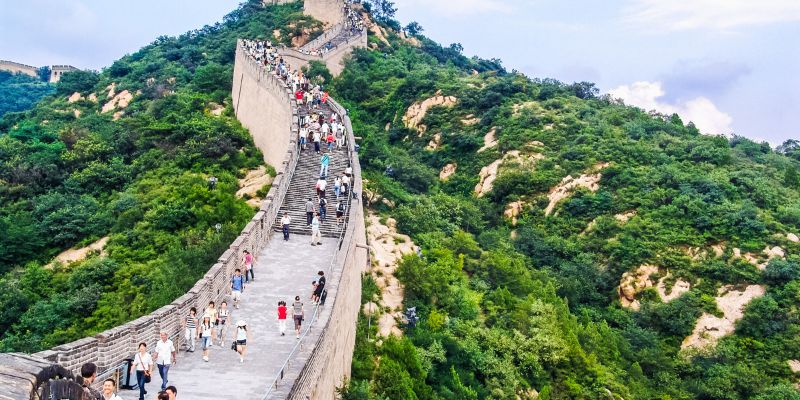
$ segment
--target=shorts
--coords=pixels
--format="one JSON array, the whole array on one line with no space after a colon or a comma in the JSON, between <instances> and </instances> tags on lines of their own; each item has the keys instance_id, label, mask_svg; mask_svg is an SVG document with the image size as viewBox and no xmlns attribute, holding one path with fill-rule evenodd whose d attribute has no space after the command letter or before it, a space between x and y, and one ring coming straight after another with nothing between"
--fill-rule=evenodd
<instances>
[{"instance_id":1,"label":"shorts","mask_svg":"<svg viewBox=\"0 0 800 400\"><path fill-rule=\"evenodd\" d=\"M318 286L316 290L315 288L314 295L319 296L321 295L324 289L324 286Z\"/></svg>"},{"instance_id":2,"label":"shorts","mask_svg":"<svg viewBox=\"0 0 800 400\"><path fill-rule=\"evenodd\" d=\"M299 329L300 328L302 324L303 316L301 315L296 315L298 316L294 316L294 319L295 329Z\"/></svg>"},{"instance_id":3,"label":"shorts","mask_svg":"<svg viewBox=\"0 0 800 400\"><path fill-rule=\"evenodd\" d=\"M247 345L246 341L247 343L246 339L244 340L237 340L236 343L238 346L245 346Z\"/></svg>"},{"instance_id":4,"label":"shorts","mask_svg":"<svg viewBox=\"0 0 800 400\"><path fill-rule=\"evenodd\" d=\"M337 211L336 214L337 218L341 218L343 216L343 212L341 211Z\"/></svg>"},{"instance_id":5,"label":"shorts","mask_svg":"<svg viewBox=\"0 0 800 400\"><path fill-rule=\"evenodd\" d=\"M202 337L201 338L202 342L202 347L204 350L210 348L211 346L211 337L209 336L204 336Z\"/></svg>"},{"instance_id":6,"label":"shorts","mask_svg":"<svg viewBox=\"0 0 800 400\"><path fill-rule=\"evenodd\" d=\"M232 299L235 301L239 301L241 297L241 291L234 290L233 292L232 290Z\"/></svg>"}]
</instances>

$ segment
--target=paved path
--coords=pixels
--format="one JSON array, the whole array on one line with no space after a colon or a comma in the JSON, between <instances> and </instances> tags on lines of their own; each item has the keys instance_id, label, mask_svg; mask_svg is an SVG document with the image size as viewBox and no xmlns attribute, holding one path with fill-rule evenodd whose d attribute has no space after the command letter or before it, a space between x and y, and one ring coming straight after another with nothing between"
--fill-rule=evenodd
<instances>
[{"instance_id":1,"label":"paved path","mask_svg":"<svg viewBox=\"0 0 800 400\"><path fill-rule=\"evenodd\" d=\"M215 346L211 349L209 362L202 361L202 351L199 345L194 353L178 352L178 364L169 371L170 384L177 386L180 398L193 400L202 399L231 400L236 399L261 399L297 340L294 333L290 314L287 320L287 336L280 337L276 320L277 302L282 299L290 305L297 294L306 305L305 310L308 321L315 307L310 304L311 283L317 276L319 270L327 269L336 248L336 239L323 238L323 246L310 246L310 236L293 235L288 242L283 241L282 234L273 234L272 239L256 260L255 269L255 281L248 285L243 294L241 308L232 312L232 323L244 317L252 331L253 338L249 343L244 363L240 364L238 354L230 349L231 329L227 334L227 345L223 347ZM157 392L162 382L156 373L153 382L147 385L150 395ZM127 399L137 398L138 391L121 394Z\"/></svg>"}]
</instances>

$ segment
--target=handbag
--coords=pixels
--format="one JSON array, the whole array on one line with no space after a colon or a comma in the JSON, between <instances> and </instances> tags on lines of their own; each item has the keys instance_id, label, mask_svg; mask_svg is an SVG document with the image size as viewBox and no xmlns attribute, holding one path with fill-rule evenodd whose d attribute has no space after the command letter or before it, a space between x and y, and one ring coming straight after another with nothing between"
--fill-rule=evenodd
<instances>
[{"instance_id":1,"label":"handbag","mask_svg":"<svg viewBox=\"0 0 800 400\"><path fill-rule=\"evenodd\" d=\"M235 340L232 342L231 349L231 350L236 351L237 342Z\"/></svg>"},{"instance_id":2,"label":"handbag","mask_svg":"<svg viewBox=\"0 0 800 400\"><path fill-rule=\"evenodd\" d=\"M141 364L144 375L144 379L145 383L150 383L152 379L151 375L150 370L146 369L141 359L141 356L139 356L140 366Z\"/></svg>"}]
</instances>

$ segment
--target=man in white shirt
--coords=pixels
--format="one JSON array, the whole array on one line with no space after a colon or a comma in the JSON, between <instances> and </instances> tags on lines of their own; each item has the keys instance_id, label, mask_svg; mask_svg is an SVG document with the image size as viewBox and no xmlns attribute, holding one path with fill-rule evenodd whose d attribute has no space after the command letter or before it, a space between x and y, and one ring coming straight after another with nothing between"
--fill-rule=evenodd
<instances>
[{"instance_id":1,"label":"man in white shirt","mask_svg":"<svg viewBox=\"0 0 800 400\"><path fill-rule=\"evenodd\" d=\"M171 365L176 363L176 350L172 341L168 337L167 333L162 331L160 334L160 339L156 344L154 357L159 371L159 374L162 380L161 390L163 391L167 387L168 379L168 372Z\"/></svg>"},{"instance_id":2,"label":"man in white shirt","mask_svg":"<svg viewBox=\"0 0 800 400\"><path fill-rule=\"evenodd\" d=\"M284 215L281 219L281 223L282 227L284 240L287 241L289 240L289 228L291 221L291 217L287 214L289 213L284 213Z\"/></svg>"}]
</instances>

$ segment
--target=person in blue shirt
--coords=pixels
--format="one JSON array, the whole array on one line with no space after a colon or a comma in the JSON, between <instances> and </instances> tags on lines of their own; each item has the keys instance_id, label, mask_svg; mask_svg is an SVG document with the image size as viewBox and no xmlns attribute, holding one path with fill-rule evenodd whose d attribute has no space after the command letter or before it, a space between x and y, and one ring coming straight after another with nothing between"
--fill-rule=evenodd
<instances>
[{"instance_id":1,"label":"person in blue shirt","mask_svg":"<svg viewBox=\"0 0 800 400\"><path fill-rule=\"evenodd\" d=\"M231 284L232 296L235 308L239 309L239 303L244 286L244 278L241 273L241 269L236 269L234 275L231 279Z\"/></svg>"}]
</instances>

